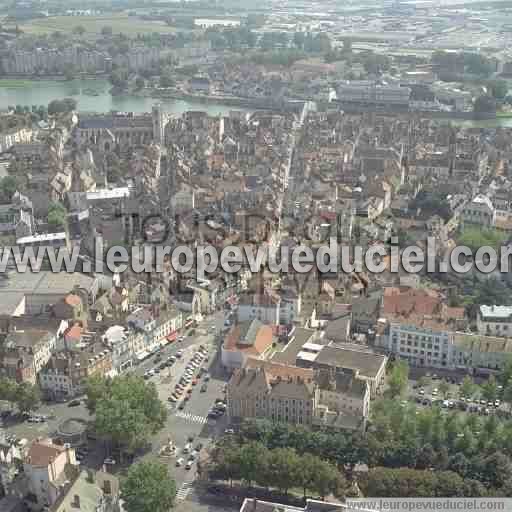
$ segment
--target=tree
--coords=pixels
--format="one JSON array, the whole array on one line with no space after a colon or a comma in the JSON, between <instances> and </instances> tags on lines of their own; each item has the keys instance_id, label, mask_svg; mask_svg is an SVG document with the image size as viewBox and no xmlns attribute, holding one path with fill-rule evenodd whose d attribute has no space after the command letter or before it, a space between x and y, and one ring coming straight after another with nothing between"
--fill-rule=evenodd
<instances>
[{"instance_id":1,"label":"tree","mask_svg":"<svg viewBox=\"0 0 512 512\"><path fill-rule=\"evenodd\" d=\"M498 386L495 378L492 374L487 381L481 386L482 391L482 395L485 400L489 402L493 402L496 400L498 391Z\"/></svg>"},{"instance_id":2,"label":"tree","mask_svg":"<svg viewBox=\"0 0 512 512\"><path fill-rule=\"evenodd\" d=\"M475 394L476 390L476 386L471 377L469 376L465 376L460 387L460 394L466 398L470 398Z\"/></svg>"},{"instance_id":3,"label":"tree","mask_svg":"<svg viewBox=\"0 0 512 512\"><path fill-rule=\"evenodd\" d=\"M87 379L85 387L85 393L87 397L87 408L92 415L95 412L97 403L102 397L106 396L109 392L109 381L102 376L98 374L93 375Z\"/></svg>"},{"instance_id":4,"label":"tree","mask_svg":"<svg viewBox=\"0 0 512 512\"><path fill-rule=\"evenodd\" d=\"M508 403L512 405L512 379L505 387L503 391L503 400Z\"/></svg>"},{"instance_id":5,"label":"tree","mask_svg":"<svg viewBox=\"0 0 512 512\"><path fill-rule=\"evenodd\" d=\"M299 468L300 459L295 450L290 448L278 448L271 451L269 455L269 462L268 466L269 480L271 484L276 487L285 494L287 494L289 488L293 486L296 479L296 474Z\"/></svg>"},{"instance_id":6,"label":"tree","mask_svg":"<svg viewBox=\"0 0 512 512\"><path fill-rule=\"evenodd\" d=\"M40 393L39 388L26 382L22 382L17 386L16 391L16 395L15 399L19 410L22 412L29 412L37 409L40 403Z\"/></svg>"},{"instance_id":7,"label":"tree","mask_svg":"<svg viewBox=\"0 0 512 512\"><path fill-rule=\"evenodd\" d=\"M4 400L11 403L16 403L16 395L18 386L15 381L8 378L0 378L0 395L2 398Z\"/></svg>"},{"instance_id":8,"label":"tree","mask_svg":"<svg viewBox=\"0 0 512 512\"><path fill-rule=\"evenodd\" d=\"M450 386L447 381L443 379L439 384L438 388L440 393L443 398L447 398L446 397L449 392L450 388Z\"/></svg>"},{"instance_id":9,"label":"tree","mask_svg":"<svg viewBox=\"0 0 512 512\"><path fill-rule=\"evenodd\" d=\"M73 32L74 34L79 36L81 38L86 31L85 28L81 25L79 25L73 28Z\"/></svg>"},{"instance_id":10,"label":"tree","mask_svg":"<svg viewBox=\"0 0 512 512\"><path fill-rule=\"evenodd\" d=\"M127 512L168 512L173 506L176 494L176 483L169 475L166 465L157 461L147 461L138 463L130 467L126 478L122 480L120 489L124 507Z\"/></svg>"},{"instance_id":11,"label":"tree","mask_svg":"<svg viewBox=\"0 0 512 512\"><path fill-rule=\"evenodd\" d=\"M47 220L49 224L59 227L65 227L66 221L67 212L65 208L61 203L57 202L53 202L49 204Z\"/></svg>"},{"instance_id":12,"label":"tree","mask_svg":"<svg viewBox=\"0 0 512 512\"><path fill-rule=\"evenodd\" d=\"M482 95L475 100L473 107L474 113L487 113L491 114L496 112L496 103L495 99L491 96L487 95Z\"/></svg>"},{"instance_id":13,"label":"tree","mask_svg":"<svg viewBox=\"0 0 512 512\"><path fill-rule=\"evenodd\" d=\"M107 37L111 37L113 33L113 30L111 26L104 26L103 28L102 26L101 32L102 36Z\"/></svg>"},{"instance_id":14,"label":"tree","mask_svg":"<svg viewBox=\"0 0 512 512\"><path fill-rule=\"evenodd\" d=\"M389 381L388 383L390 391L392 397L396 397L400 396L404 393L407 388L408 382L408 371L409 371L407 363L404 361L397 361L394 365L390 375Z\"/></svg>"},{"instance_id":15,"label":"tree","mask_svg":"<svg viewBox=\"0 0 512 512\"><path fill-rule=\"evenodd\" d=\"M10 202L14 193L17 191L18 185L16 178L12 176L7 176L0 180L0 194L3 201Z\"/></svg>"},{"instance_id":16,"label":"tree","mask_svg":"<svg viewBox=\"0 0 512 512\"><path fill-rule=\"evenodd\" d=\"M48 114L53 115L69 112L76 109L78 103L72 98L65 98L62 100L52 100L48 105Z\"/></svg>"},{"instance_id":17,"label":"tree","mask_svg":"<svg viewBox=\"0 0 512 512\"><path fill-rule=\"evenodd\" d=\"M148 436L156 433L163 428L167 415L167 411L159 398L155 385L135 375L123 375L114 378L102 396L96 400L96 408L95 429L97 433L111 439L111 441L122 449L127 449L132 452L143 446L147 441Z\"/></svg>"}]
</instances>

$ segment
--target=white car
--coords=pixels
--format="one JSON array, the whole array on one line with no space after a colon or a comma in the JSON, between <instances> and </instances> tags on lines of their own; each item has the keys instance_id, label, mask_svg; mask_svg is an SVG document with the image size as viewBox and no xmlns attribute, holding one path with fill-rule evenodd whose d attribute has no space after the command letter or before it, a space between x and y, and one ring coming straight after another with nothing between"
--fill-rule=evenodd
<instances>
[{"instance_id":1,"label":"white car","mask_svg":"<svg viewBox=\"0 0 512 512\"><path fill-rule=\"evenodd\" d=\"M104 462L105 465L115 465L116 463L116 462L113 458L109 457L105 459Z\"/></svg>"},{"instance_id":2,"label":"white car","mask_svg":"<svg viewBox=\"0 0 512 512\"><path fill-rule=\"evenodd\" d=\"M180 467L182 466L184 462L184 458L180 458L176 460L176 467Z\"/></svg>"}]
</instances>

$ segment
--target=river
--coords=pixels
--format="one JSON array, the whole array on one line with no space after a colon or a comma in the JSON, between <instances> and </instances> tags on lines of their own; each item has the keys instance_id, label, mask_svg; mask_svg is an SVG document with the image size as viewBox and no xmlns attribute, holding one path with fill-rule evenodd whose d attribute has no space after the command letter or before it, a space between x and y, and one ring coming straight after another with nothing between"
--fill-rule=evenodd
<instances>
[{"instance_id":1,"label":"river","mask_svg":"<svg viewBox=\"0 0 512 512\"><path fill-rule=\"evenodd\" d=\"M188 100L166 99L159 99L130 95L112 96L109 91L111 86L107 80L101 79L90 79L67 81L35 80L21 80L0 80L0 111L6 110L8 106L24 105L46 105L52 100L70 97L77 101L78 110L82 112L96 112L100 113L113 111L144 112L150 112L153 104L157 102L161 103L165 111L169 113L180 114L189 110L196 110L205 111L211 115L225 114L232 110L240 110L247 111L247 109L219 104L196 102ZM95 91L99 95L90 95L91 91Z\"/></svg>"},{"instance_id":2,"label":"river","mask_svg":"<svg viewBox=\"0 0 512 512\"><path fill-rule=\"evenodd\" d=\"M141 112L150 112L153 104L160 102L166 112L173 114L180 114L186 111L193 110L205 111L211 115L227 114L232 110L251 111L255 110L220 104L199 102L190 100L162 99L129 95L112 96L109 91L111 86L107 80L101 79L88 79L68 81L34 80L0 80L0 111L6 110L8 106L24 105L47 105L51 100L72 97L77 101L78 111L104 113L112 111ZM483 121L467 121L444 119L440 119L440 122L451 122L456 125L465 127L493 128L498 127L512 127L512 118L498 118L493 120ZM90 95L91 91L95 91L98 95Z\"/></svg>"}]
</instances>

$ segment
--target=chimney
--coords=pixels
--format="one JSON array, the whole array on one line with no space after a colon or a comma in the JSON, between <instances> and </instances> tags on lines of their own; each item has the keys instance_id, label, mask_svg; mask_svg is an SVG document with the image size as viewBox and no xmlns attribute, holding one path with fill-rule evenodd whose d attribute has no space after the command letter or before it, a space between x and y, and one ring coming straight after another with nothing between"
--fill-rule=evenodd
<instances>
[{"instance_id":1,"label":"chimney","mask_svg":"<svg viewBox=\"0 0 512 512\"><path fill-rule=\"evenodd\" d=\"M76 495L75 493L72 505L75 509L76 508L80 509L80 497L77 493Z\"/></svg>"}]
</instances>

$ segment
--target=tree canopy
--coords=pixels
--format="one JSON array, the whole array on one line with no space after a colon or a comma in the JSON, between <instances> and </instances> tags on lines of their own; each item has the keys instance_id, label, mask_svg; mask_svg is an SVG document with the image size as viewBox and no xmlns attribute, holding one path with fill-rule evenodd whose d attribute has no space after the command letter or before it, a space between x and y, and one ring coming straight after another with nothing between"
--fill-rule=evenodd
<instances>
[{"instance_id":1,"label":"tree canopy","mask_svg":"<svg viewBox=\"0 0 512 512\"><path fill-rule=\"evenodd\" d=\"M169 475L166 465L157 461L144 461L131 466L126 477L121 482L121 496L124 502L123 506L127 512L168 512L174 504L176 493L176 483Z\"/></svg>"},{"instance_id":2,"label":"tree canopy","mask_svg":"<svg viewBox=\"0 0 512 512\"><path fill-rule=\"evenodd\" d=\"M155 385L135 375L121 375L108 382L102 382L98 379L88 382L86 389L88 393L88 407L96 411L95 428L97 433L109 439L120 447L132 452L145 445L149 435L154 434L163 428L167 415L167 411L159 399Z\"/></svg>"}]
</instances>

